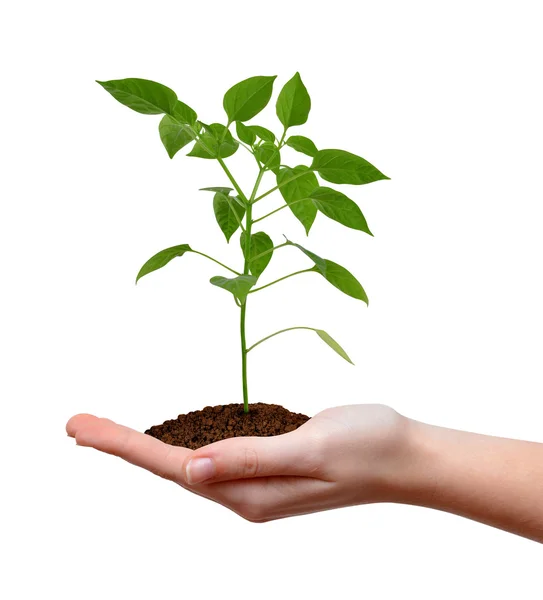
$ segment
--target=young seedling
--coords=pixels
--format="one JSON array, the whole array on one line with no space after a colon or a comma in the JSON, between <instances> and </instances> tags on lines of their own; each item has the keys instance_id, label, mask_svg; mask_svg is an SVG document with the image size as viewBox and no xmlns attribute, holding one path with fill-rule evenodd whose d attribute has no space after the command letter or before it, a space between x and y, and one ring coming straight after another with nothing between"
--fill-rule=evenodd
<instances>
[{"instance_id":1,"label":"young seedling","mask_svg":"<svg viewBox=\"0 0 543 600\"><path fill-rule=\"evenodd\" d=\"M231 293L240 311L241 362L244 409L248 413L247 354L261 343L281 333L297 329L313 331L346 361L352 362L341 346L324 330L306 326L290 327L271 334L249 347L246 342L246 319L248 296L301 273L317 273L342 292L367 304L368 298L361 284L347 269L287 239L276 246L269 235L262 231L254 232L254 226L287 207L301 223L308 235L318 212L350 228L372 234L358 205L344 194L330 187L319 185L316 173L325 181L336 184L361 185L388 178L365 159L346 151L334 149L319 149L309 138L298 135L286 136L291 128L306 123L311 107L310 95L297 72L283 87L276 102L276 114L282 126L282 132L279 138L271 131L259 125L247 123L265 108L271 97L276 76L255 76L240 82L226 92L223 103L227 118L226 124L216 123L207 124L199 120L195 111L179 99L174 91L164 85L148 80L134 78L97 82L119 102L139 113L150 115L163 114L158 130L163 144L171 159L189 143L194 143L187 156L218 161L232 187L207 187L201 189L214 193L213 206L217 222L228 242L235 232L241 229L240 241L243 257L243 269L238 271L186 244L170 247L155 254L140 269L136 280L163 267L174 258L192 252L215 262L233 275L212 277L210 283ZM286 247L302 251L313 265L264 284L258 284L275 251ZM237 152L240 147L253 156L257 168L255 182L250 193L243 192L224 160ZM285 145L311 158L311 165L285 166L281 160L281 152ZM255 205L278 190L286 203L260 216L254 215ZM276 176L276 185L259 195L260 182L268 170Z\"/></svg>"}]
</instances>

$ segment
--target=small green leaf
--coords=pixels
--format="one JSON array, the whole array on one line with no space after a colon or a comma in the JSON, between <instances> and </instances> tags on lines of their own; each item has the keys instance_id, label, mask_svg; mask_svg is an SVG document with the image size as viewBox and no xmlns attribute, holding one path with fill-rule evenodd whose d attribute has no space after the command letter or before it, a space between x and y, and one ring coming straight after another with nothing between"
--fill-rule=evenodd
<instances>
[{"instance_id":1,"label":"small green leaf","mask_svg":"<svg viewBox=\"0 0 543 600\"><path fill-rule=\"evenodd\" d=\"M256 158L264 165L267 170L273 171L279 167L280 163L280 153L277 147L273 143L265 142L256 148L255 153Z\"/></svg>"},{"instance_id":2,"label":"small green leaf","mask_svg":"<svg viewBox=\"0 0 543 600\"><path fill-rule=\"evenodd\" d=\"M273 89L273 83L277 76L255 76L242 81L232 87L226 92L223 102L223 106L230 122L239 121L248 121L265 108L271 97Z\"/></svg>"},{"instance_id":3,"label":"small green leaf","mask_svg":"<svg viewBox=\"0 0 543 600\"><path fill-rule=\"evenodd\" d=\"M199 141L196 142L188 156L209 159L226 158L232 155L237 151L239 144L233 137L223 124L215 123L210 125L202 124L206 131L199 136L203 144ZM211 151L209 152L205 149L207 148Z\"/></svg>"},{"instance_id":4,"label":"small green leaf","mask_svg":"<svg viewBox=\"0 0 543 600\"><path fill-rule=\"evenodd\" d=\"M233 192L232 188L226 187L222 187L218 186L216 187L212 187L200 188L199 192L200 191L204 191L219 192L228 195L232 190Z\"/></svg>"},{"instance_id":5,"label":"small green leaf","mask_svg":"<svg viewBox=\"0 0 543 600\"><path fill-rule=\"evenodd\" d=\"M167 115L164 115L159 124L159 132L161 140L170 158L172 159L178 151L189 143L194 140L194 135L186 125Z\"/></svg>"},{"instance_id":6,"label":"small green leaf","mask_svg":"<svg viewBox=\"0 0 543 600\"><path fill-rule=\"evenodd\" d=\"M322 178L331 183L360 185L370 183L376 181L390 179L364 159L358 156L342 150L331 149L319 150L311 165L312 170L317 171Z\"/></svg>"},{"instance_id":7,"label":"small green leaf","mask_svg":"<svg viewBox=\"0 0 543 600\"><path fill-rule=\"evenodd\" d=\"M314 329L314 330L324 342L336 352L349 363L354 364L343 348L326 332L322 330L318 329Z\"/></svg>"},{"instance_id":8,"label":"small green leaf","mask_svg":"<svg viewBox=\"0 0 543 600\"><path fill-rule=\"evenodd\" d=\"M256 125L251 125L247 127L262 140L270 142L275 142L275 135L269 130L263 127Z\"/></svg>"},{"instance_id":9,"label":"small green leaf","mask_svg":"<svg viewBox=\"0 0 543 600\"><path fill-rule=\"evenodd\" d=\"M242 121L236 121L236 132L239 139L243 142L251 146L253 145L256 140L256 134L252 131L250 127L246 126Z\"/></svg>"},{"instance_id":10,"label":"small green leaf","mask_svg":"<svg viewBox=\"0 0 543 600\"><path fill-rule=\"evenodd\" d=\"M159 83L145 79L133 78L105 81L96 81L117 100L121 103L137 112L150 115L163 113L173 115L177 99L175 92L169 88Z\"/></svg>"},{"instance_id":11,"label":"small green leaf","mask_svg":"<svg viewBox=\"0 0 543 600\"><path fill-rule=\"evenodd\" d=\"M345 195L331 188L325 187L318 187L311 192L310 196L318 210L330 218L350 228L366 232L370 235L373 235L369 229L365 218L358 205Z\"/></svg>"},{"instance_id":12,"label":"small green leaf","mask_svg":"<svg viewBox=\"0 0 543 600\"><path fill-rule=\"evenodd\" d=\"M299 152L307 155L311 157L316 157L318 150L314 143L308 138L303 136L290 136L286 142L286 144L295 150Z\"/></svg>"},{"instance_id":13,"label":"small green leaf","mask_svg":"<svg viewBox=\"0 0 543 600\"><path fill-rule=\"evenodd\" d=\"M293 78L286 83L279 95L276 105L276 112L279 119L286 129L292 126L301 125L307 121L311 106L311 100L306 88L302 81L299 73L296 73Z\"/></svg>"},{"instance_id":14,"label":"small green leaf","mask_svg":"<svg viewBox=\"0 0 543 600\"><path fill-rule=\"evenodd\" d=\"M216 276L211 278L210 281L213 285L223 288L231 293L243 304L251 288L255 285L257 278L252 275L240 275L233 278L228 278L221 276Z\"/></svg>"},{"instance_id":15,"label":"small green leaf","mask_svg":"<svg viewBox=\"0 0 543 600\"><path fill-rule=\"evenodd\" d=\"M301 165L293 168L287 167L280 170L277 176L277 185L281 186L279 189L281 194L295 216L303 225L307 235L317 215L317 209L315 205L309 198L311 192L318 187L318 181L314 173L307 166ZM306 175L300 176L289 183L283 183L305 171Z\"/></svg>"},{"instance_id":16,"label":"small green leaf","mask_svg":"<svg viewBox=\"0 0 543 600\"><path fill-rule=\"evenodd\" d=\"M245 208L240 206L236 203L228 195L221 192L217 192L214 197L213 204L216 219L228 242L239 226L240 221L242 220L245 213ZM236 219L236 214L238 215Z\"/></svg>"},{"instance_id":17,"label":"small green leaf","mask_svg":"<svg viewBox=\"0 0 543 600\"><path fill-rule=\"evenodd\" d=\"M136 279L136 284L140 278L150 273L163 267L170 262L173 258L181 256L187 252L191 252L192 250L188 244L182 244L162 250L150 258L141 268Z\"/></svg>"},{"instance_id":18,"label":"small green leaf","mask_svg":"<svg viewBox=\"0 0 543 600\"><path fill-rule=\"evenodd\" d=\"M314 270L319 273L329 282L341 291L352 297L363 301L368 305L368 298L362 286L358 281L348 270L336 263L327 259L322 258L298 244L288 241L286 242L298 248L315 263Z\"/></svg>"},{"instance_id":19,"label":"small green leaf","mask_svg":"<svg viewBox=\"0 0 543 600\"><path fill-rule=\"evenodd\" d=\"M273 248L273 243L270 237L265 232L258 232L251 235L251 239L249 259L249 266L251 273L258 279L271 260L273 252L269 251ZM240 244L245 257L245 251L246 235L243 231L240 237ZM269 252L260 257L259 255L265 252ZM259 257L255 259L252 257Z\"/></svg>"}]
</instances>

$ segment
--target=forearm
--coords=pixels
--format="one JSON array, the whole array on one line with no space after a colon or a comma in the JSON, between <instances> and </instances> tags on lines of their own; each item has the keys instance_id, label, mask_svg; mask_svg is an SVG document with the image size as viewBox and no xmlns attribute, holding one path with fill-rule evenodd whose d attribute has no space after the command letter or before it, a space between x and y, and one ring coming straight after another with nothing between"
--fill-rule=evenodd
<instances>
[{"instance_id":1,"label":"forearm","mask_svg":"<svg viewBox=\"0 0 543 600\"><path fill-rule=\"evenodd\" d=\"M481 435L443 428L408 420L408 457L402 475L397 477L398 502L418 505L445 511L459 515L539 541L543 543L543 444Z\"/></svg>"}]
</instances>

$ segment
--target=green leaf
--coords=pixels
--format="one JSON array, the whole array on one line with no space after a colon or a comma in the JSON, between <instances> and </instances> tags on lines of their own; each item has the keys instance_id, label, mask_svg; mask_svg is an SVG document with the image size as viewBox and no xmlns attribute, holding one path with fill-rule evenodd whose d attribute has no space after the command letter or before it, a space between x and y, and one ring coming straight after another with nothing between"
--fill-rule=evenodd
<instances>
[{"instance_id":1,"label":"green leaf","mask_svg":"<svg viewBox=\"0 0 543 600\"><path fill-rule=\"evenodd\" d=\"M252 275L241 275L234 278L228 278L221 276L216 276L211 278L210 281L213 285L220 287L230 292L243 304L251 288L255 285L257 278Z\"/></svg>"},{"instance_id":2,"label":"green leaf","mask_svg":"<svg viewBox=\"0 0 543 600\"><path fill-rule=\"evenodd\" d=\"M292 126L301 125L307 121L311 106L311 100L306 88L302 81L299 73L296 73L293 78L286 83L279 95L276 105L276 112L279 119L286 129Z\"/></svg>"},{"instance_id":3,"label":"green leaf","mask_svg":"<svg viewBox=\"0 0 543 600\"><path fill-rule=\"evenodd\" d=\"M325 187L318 187L311 192L310 197L313 201L317 209L330 218L350 228L366 232L370 235L373 235L369 229L365 218L358 205L345 195L331 188Z\"/></svg>"},{"instance_id":4,"label":"green leaf","mask_svg":"<svg viewBox=\"0 0 543 600\"><path fill-rule=\"evenodd\" d=\"M150 115L163 113L173 115L177 99L175 92L169 88L159 83L145 79L133 78L105 81L96 81L117 100L121 103L137 112Z\"/></svg>"},{"instance_id":5,"label":"green leaf","mask_svg":"<svg viewBox=\"0 0 543 600\"><path fill-rule=\"evenodd\" d=\"M197 113L190 107L178 99L174 107L173 115L175 119L182 123L190 125L195 126L197 122Z\"/></svg>"},{"instance_id":6,"label":"green leaf","mask_svg":"<svg viewBox=\"0 0 543 600\"><path fill-rule=\"evenodd\" d=\"M271 260L273 252L269 252L265 255L258 257L255 261L252 257L256 257L262 253L269 251L273 248L273 243L270 237L265 232L258 232L251 235L250 251L249 256L249 266L251 273L258 279ZM240 237L240 244L245 257L245 251L246 235L243 231Z\"/></svg>"},{"instance_id":7,"label":"green leaf","mask_svg":"<svg viewBox=\"0 0 543 600\"><path fill-rule=\"evenodd\" d=\"M240 121L236 121L236 132L239 139L243 142L251 146L253 145L256 140L256 135L251 129L251 128L245 125Z\"/></svg>"},{"instance_id":8,"label":"green leaf","mask_svg":"<svg viewBox=\"0 0 543 600\"><path fill-rule=\"evenodd\" d=\"M191 252L192 250L188 244L182 244L162 250L150 258L141 268L136 279L136 284L140 278L150 273L163 267L170 262L173 258L181 256L187 252Z\"/></svg>"},{"instance_id":9,"label":"green leaf","mask_svg":"<svg viewBox=\"0 0 543 600\"><path fill-rule=\"evenodd\" d=\"M314 330L324 342L336 352L349 363L354 364L343 348L339 344L339 343L332 338L328 333L323 330L318 329L314 329Z\"/></svg>"},{"instance_id":10,"label":"green leaf","mask_svg":"<svg viewBox=\"0 0 543 600\"><path fill-rule=\"evenodd\" d=\"M312 163L311 168L319 173L320 176L327 181L339 184L348 184L359 185L389 178L364 159L358 156L342 150L331 149L319 150Z\"/></svg>"},{"instance_id":11,"label":"green leaf","mask_svg":"<svg viewBox=\"0 0 543 600\"><path fill-rule=\"evenodd\" d=\"M170 158L172 159L178 151L189 143L194 140L194 135L186 125L167 115L165 115L161 120L159 124L159 132L161 140Z\"/></svg>"},{"instance_id":12,"label":"green leaf","mask_svg":"<svg viewBox=\"0 0 543 600\"><path fill-rule=\"evenodd\" d=\"M327 259L322 258L298 244L291 242L287 240L287 243L298 248L315 263L314 270L319 273L329 282L341 291L352 297L363 301L368 305L368 298L362 286L358 281L348 270L336 263Z\"/></svg>"},{"instance_id":13,"label":"green leaf","mask_svg":"<svg viewBox=\"0 0 543 600\"><path fill-rule=\"evenodd\" d=\"M273 143L269 142L265 142L258 146L255 150L255 156L265 167L268 170L274 171L274 170L279 168L280 162L280 153L277 147Z\"/></svg>"},{"instance_id":14,"label":"green leaf","mask_svg":"<svg viewBox=\"0 0 543 600\"><path fill-rule=\"evenodd\" d=\"M232 188L226 187L222 187L218 186L216 187L212 187L200 188L199 192L200 191L204 191L219 192L228 195L232 190L233 192Z\"/></svg>"},{"instance_id":15,"label":"green leaf","mask_svg":"<svg viewBox=\"0 0 543 600\"><path fill-rule=\"evenodd\" d=\"M199 136L203 144L197 141L190 152L187 156L209 159L226 158L232 155L237 151L239 144L233 137L224 125L217 123L209 125L202 124L206 131ZM208 148L210 152L205 149Z\"/></svg>"},{"instance_id":16,"label":"green leaf","mask_svg":"<svg viewBox=\"0 0 543 600\"><path fill-rule=\"evenodd\" d=\"M277 76L256 76L244 80L230 88L225 94L223 102L223 106L230 122L239 121L248 121L261 111L268 103L271 97L273 89L273 83Z\"/></svg>"},{"instance_id":17,"label":"green leaf","mask_svg":"<svg viewBox=\"0 0 543 600\"><path fill-rule=\"evenodd\" d=\"M242 220L245 213L245 208L240 206L236 203L228 195L221 192L217 192L214 197L213 206L216 219L228 242L239 226L240 221ZM236 219L236 213L238 216Z\"/></svg>"},{"instance_id":18,"label":"green leaf","mask_svg":"<svg viewBox=\"0 0 543 600\"><path fill-rule=\"evenodd\" d=\"M283 186L279 188L281 194L295 216L303 225L307 235L317 215L317 209L315 205L309 198L311 192L318 187L318 181L314 173L307 166L301 165L293 168L287 167L280 170L277 176L277 186ZM304 172L307 174L298 177L289 183L283 183Z\"/></svg>"},{"instance_id":19,"label":"green leaf","mask_svg":"<svg viewBox=\"0 0 543 600\"><path fill-rule=\"evenodd\" d=\"M275 135L269 130L263 127L256 125L251 125L247 127L263 141L275 142Z\"/></svg>"},{"instance_id":20,"label":"green leaf","mask_svg":"<svg viewBox=\"0 0 543 600\"><path fill-rule=\"evenodd\" d=\"M286 142L286 144L295 150L299 152L307 155L311 157L316 157L318 150L314 143L308 138L303 136L290 136Z\"/></svg>"}]
</instances>

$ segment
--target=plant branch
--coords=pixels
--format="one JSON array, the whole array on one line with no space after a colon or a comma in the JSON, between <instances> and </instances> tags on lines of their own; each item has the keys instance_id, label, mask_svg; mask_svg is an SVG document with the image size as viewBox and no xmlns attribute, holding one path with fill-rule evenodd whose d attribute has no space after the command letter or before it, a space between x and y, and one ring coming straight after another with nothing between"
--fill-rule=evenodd
<instances>
[{"instance_id":1,"label":"plant branch","mask_svg":"<svg viewBox=\"0 0 543 600\"><path fill-rule=\"evenodd\" d=\"M210 256L204 253L194 250L192 250L193 253L198 254L218 264L224 268L237 275L242 275L239 272L231 268Z\"/></svg>"},{"instance_id":2,"label":"plant branch","mask_svg":"<svg viewBox=\"0 0 543 600\"><path fill-rule=\"evenodd\" d=\"M300 173L282 182L281 184L274 187L252 201L255 203L287 184L307 174L311 170L307 169L309 170L304 170Z\"/></svg>"},{"instance_id":3,"label":"plant branch","mask_svg":"<svg viewBox=\"0 0 543 600\"><path fill-rule=\"evenodd\" d=\"M276 250L285 246L290 245L288 244L290 243L286 242L285 243L275 246L255 256L250 258L249 262L251 262ZM252 222L255 224L256 220Z\"/></svg>"},{"instance_id":4,"label":"plant branch","mask_svg":"<svg viewBox=\"0 0 543 600\"><path fill-rule=\"evenodd\" d=\"M299 202L306 200L308 200L308 198L301 198L303 199L298 199L293 201L278 208L253 221L253 223L259 222L260 221L272 215L281 210Z\"/></svg>"},{"instance_id":5,"label":"plant branch","mask_svg":"<svg viewBox=\"0 0 543 600\"><path fill-rule=\"evenodd\" d=\"M296 275L308 272L314 272L316 268L312 267L312 268L301 270L282 277L263 286L256 288L251 289L248 293L251 294L264 289L282 281Z\"/></svg>"},{"instance_id":6,"label":"plant branch","mask_svg":"<svg viewBox=\"0 0 543 600\"><path fill-rule=\"evenodd\" d=\"M282 333L298 329L316 331L312 328L303 326L295 326L297 327L292 327L280 330L276 332L265 337L254 344L247 349L247 352L251 351L254 348L265 341Z\"/></svg>"},{"instance_id":7,"label":"plant branch","mask_svg":"<svg viewBox=\"0 0 543 600\"><path fill-rule=\"evenodd\" d=\"M222 158L217 159L221 166L228 177L230 181L242 199L247 203L247 199L245 195L242 191L237 182L224 162Z\"/></svg>"}]
</instances>

